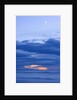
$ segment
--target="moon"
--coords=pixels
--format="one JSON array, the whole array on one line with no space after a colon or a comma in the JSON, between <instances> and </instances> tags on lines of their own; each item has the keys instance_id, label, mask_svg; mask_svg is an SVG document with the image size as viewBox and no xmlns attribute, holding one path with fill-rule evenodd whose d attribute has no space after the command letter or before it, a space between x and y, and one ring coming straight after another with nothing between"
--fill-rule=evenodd
<instances>
[{"instance_id":1,"label":"moon","mask_svg":"<svg viewBox=\"0 0 77 100\"><path fill-rule=\"evenodd\" d=\"M47 21L44 21L45 24L47 24Z\"/></svg>"}]
</instances>

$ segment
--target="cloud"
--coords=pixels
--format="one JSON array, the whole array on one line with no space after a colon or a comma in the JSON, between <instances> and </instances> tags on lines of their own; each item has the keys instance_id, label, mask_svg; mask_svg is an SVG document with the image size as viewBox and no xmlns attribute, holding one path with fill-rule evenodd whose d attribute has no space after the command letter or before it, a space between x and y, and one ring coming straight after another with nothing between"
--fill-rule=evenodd
<instances>
[{"instance_id":1,"label":"cloud","mask_svg":"<svg viewBox=\"0 0 77 100\"><path fill-rule=\"evenodd\" d=\"M59 56L51 54L41 54L37 53L35 54L31 54L30 57L33 58L40 59L44 59L45 60L46 59L51 60L55 59L53 60L59 60Z\"/></svg>"},{"instance_id":2,"label":"cloud","mask_svg":"<svg viewBox=\"0 0 77 100\"><path fill-rule=\"evenodd\" d=\"M30 43L26 42L28 43L23 42L25 43L22 45L22 41L19 46L19 42L16 46L16 57L18 57L17 60L17 64L19 62L20 64L20 60L23 64L27 65L30 64L34 64L34 63L43 65L47 66L45 65L50 66L60 66L60 42L56 40L51 39L47 41L46 40L45 44Z\"/></svg>"},{"instance_id":3,"label":"cloud","mask_svg":"<svg viewBox=\"0 0 77 100\"><path fill-rule=\"evenodd\" d=\"M52 39L49 39L49 40L44 43L45 44L35 43L30 43L26 42L26 44L24 41L24 45L22 41L20 44L19 46L19 44L15 46L17 47L15 48L25 51L34 52L39 53L41 53L44 54L42 53L47 54L53 54L60 55L60 41ZM22 44L23 44L23 45L22 46Z\"/></svg>"},{"instance_id":4,"label":"cloud","mask_svg":"<svg viewBox=\"0 0 77 100\"><path fill-rule=\"evenodd\" d=\"M36 54L37 53L25 51L20 49L17 49L16 52L17 53L23 54L26 55L24 54L28 55L32 54Z\"/></svg>"},{"instance_id":5,"label":"cloud","mask_svg":"<svg viewBox=\"0 0 77 100\"><path fill-rule=\"evenodd\" d=\"M17 49L16 52L16 54L20 55L19 54L25 57L28 56L29 56L29 58L44 59L47 59L52 60L52 59L56 60L57 59L58 61L59 57L60 56L53 54L43 54L35 52L24 51L19 49Z\"/></svg>"}]
</instances>

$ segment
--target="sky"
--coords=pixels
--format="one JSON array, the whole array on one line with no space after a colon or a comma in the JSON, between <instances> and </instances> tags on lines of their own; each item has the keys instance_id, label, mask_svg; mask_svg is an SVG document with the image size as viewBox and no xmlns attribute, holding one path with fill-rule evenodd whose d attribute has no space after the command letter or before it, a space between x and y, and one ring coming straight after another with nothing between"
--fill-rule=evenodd
<instances>
[{"instance_id":1,"label":"sky","mask_svg":"<svg viewBox=\"0 0 77 100\"><path fill-rule=\"evenodd\" d=\"M42 39L46 39L53 38L58 39L60 36L60 16L16 16L16 40L21 41L25 40L40 39L41 40Z\"/></svg>"},{"instance_id":2,"label":"sky","mask_svg":"<svg viewBox=\"0 0 77 100\"><path fill-rule=\"evenodd\" d=\"M32 43L25 43L24 45L23 41L16 44L16 52L17 62L18 60L17 64L20 64L20 63L23 64L22 66L24 66L24 63L26 65L34 64L34 63L46 66L48 67L48 66L52 67L50 66L55 66L59 67L60 65L60 41L52 39L47 40L44 44L38 43L40 44ZM17 66L19 67L21 65Z\"/></svg>"}]
</instances>

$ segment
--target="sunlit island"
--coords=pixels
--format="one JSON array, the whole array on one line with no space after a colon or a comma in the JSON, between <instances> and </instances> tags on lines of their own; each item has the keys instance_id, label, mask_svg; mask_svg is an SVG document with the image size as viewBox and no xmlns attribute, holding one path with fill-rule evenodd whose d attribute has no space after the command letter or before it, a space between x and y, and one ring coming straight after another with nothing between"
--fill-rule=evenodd
<instances>
[{"instance_id":1,"label":"sunlit island","mask_svg":"<svg viewBox=\"0 0 77 100\"><path fill-rule=\"evenodd\" d=\"M45 67L39 65L33 64L34 65L24 66L24 67L28 69L32 69L39 70L47 70L49 68Z\"/></svg>"}]
</instances>

